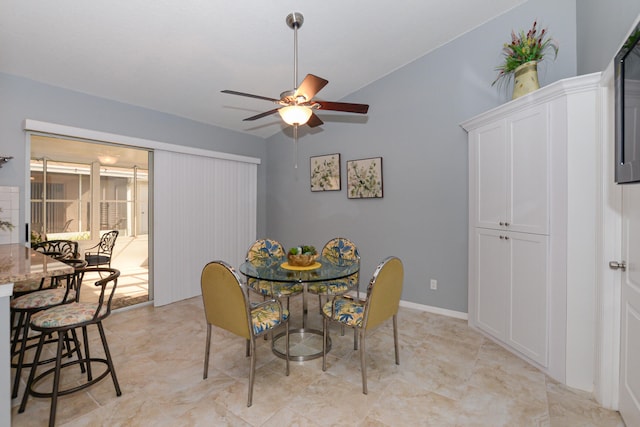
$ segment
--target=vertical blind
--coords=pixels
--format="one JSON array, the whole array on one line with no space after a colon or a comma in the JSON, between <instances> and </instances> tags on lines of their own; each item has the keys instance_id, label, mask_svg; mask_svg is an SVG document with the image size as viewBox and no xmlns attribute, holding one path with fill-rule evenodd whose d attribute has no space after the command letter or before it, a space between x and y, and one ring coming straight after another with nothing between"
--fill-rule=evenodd
<instances>
[{"instance_id":1,"label":"vertical blind","mask_svg":"<svg viewBox=\"0 0 640 427\"><path fill-rule=\"evenodd\" d=\"M256 237L257 183L257 164L157 150L154 153L154 235L153 239L154 263L154 305L159 306L195 296L200 295L200 276L205 263L215 260L223 260L237 268L244 259L246 250Z\"/></svg>"}]
</instances>

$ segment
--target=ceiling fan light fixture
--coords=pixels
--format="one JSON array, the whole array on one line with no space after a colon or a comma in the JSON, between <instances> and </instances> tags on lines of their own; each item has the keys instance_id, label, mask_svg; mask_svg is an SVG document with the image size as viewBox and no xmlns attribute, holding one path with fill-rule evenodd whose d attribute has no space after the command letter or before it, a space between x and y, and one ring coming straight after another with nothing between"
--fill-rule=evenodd
<instances>
[{"instance_id":1,"label":"ceiling fan light fixture","mask_svg":"<svg viewBox=\"0 0 640 427\"><path fill-rule=\"evenodd\" d=\"M284 107L277 109L281 117L287 124L292 125L303 125L307 123L312 115L312 111L309 107L297 105L293 105Z\"/></svg>"}]
</instances>

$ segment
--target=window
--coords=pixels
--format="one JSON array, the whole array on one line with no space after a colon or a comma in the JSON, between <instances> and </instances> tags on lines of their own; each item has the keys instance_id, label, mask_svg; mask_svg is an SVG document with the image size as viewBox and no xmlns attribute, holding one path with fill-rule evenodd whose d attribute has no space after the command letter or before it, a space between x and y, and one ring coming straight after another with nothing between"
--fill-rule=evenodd
<instances>
[{"instance_id":1,"label":"window","mask_svg":"<svg viewBox=\"0 0 640 427\"><path fill-rule=\"evenodd\" d=\"M119 230L121 236L133 236L147 233L147 214L148 170L139 168L105 167L97 163L91 164L69 163L50 161L43 159L31 159L31 221L32 231L37 234L32 239L42 238L55 239L87 240L91 238L92 232L97 237L102 230ZM92 229L93 206L99 206L96 221L96 229ZM100 191L94 193L93 182Z\"/></svg>"},{"instance_id":2,"label":"window","mask_svg":"<svg viewBox=\"0 0 640 427\"><path fill-rule=\"evenodd\" d=\"M31 221L32 231L43 237L49 235L62 235L75 240L89 239L91 228L91 184L91 165L48 161L44 160L31 160Z\"/></svg>"}]
</instances>

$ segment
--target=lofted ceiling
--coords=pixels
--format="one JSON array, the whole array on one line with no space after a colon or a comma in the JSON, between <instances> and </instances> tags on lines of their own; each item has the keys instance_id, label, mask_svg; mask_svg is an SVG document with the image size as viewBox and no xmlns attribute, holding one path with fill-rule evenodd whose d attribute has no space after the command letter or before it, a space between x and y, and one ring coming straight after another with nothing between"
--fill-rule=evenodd
<instances>
[{"instance_id":1,"label":"lofted ceiling","mask_svg":"<svg viewBox=\"0 0 640 427\"><path fill-rule=\"evenodd\" d=\"M277 98L283 91L293 89L293 32L285 23L286 15L295 11L304 14L304 23L298 32L299 54L299 81L310 72L330 81L318 95L319 99L337 101L527 0L405 0L400 2L388 0L247 0L235 1L213 0L55 0L0 0L0 71L61 87L263 137L280 132L284 126L276 114L250 123L241 119L276 107L267 101L222 94L223 88Z\"/></svg>"}]
</instances>

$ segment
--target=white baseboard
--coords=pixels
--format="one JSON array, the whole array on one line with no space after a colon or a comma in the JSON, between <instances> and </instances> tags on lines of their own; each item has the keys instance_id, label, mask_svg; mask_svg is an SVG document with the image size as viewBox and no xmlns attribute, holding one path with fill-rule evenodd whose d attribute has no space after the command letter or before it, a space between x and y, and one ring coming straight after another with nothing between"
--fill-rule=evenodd
<instances>
[{"instance_id":1,"label":"white baseboard","mask_svg":"<svg viewBox=\"0 0 640 427\"><path fill-rule=\"evenodd\" d=\"M441 315L460 319L464 320L468 320L468 313L460 312L447 309L410 302L401 300L400 302L400 306ZM359 299L365 300L366 296L366 292L359 291ZM352 290L347 294L354 298L358 298L356 295L356 291Z\"/></svg>"},{"instance_id":2,"label":"white baseboard","mask_svg":"<svg viewBox=\"0 0 640 427\"><path fill-rule=\"evenodd\" d=\"M464 320L468 320L468 313L460 312L443 308L431 306L405 301L400 301L400 306L441 315L447 316Z\"/></svg>"}]
</instances>

